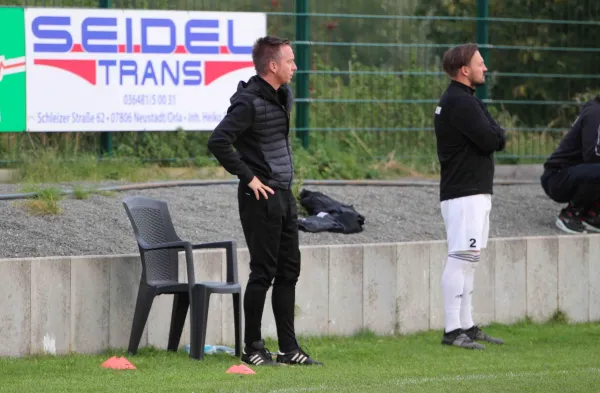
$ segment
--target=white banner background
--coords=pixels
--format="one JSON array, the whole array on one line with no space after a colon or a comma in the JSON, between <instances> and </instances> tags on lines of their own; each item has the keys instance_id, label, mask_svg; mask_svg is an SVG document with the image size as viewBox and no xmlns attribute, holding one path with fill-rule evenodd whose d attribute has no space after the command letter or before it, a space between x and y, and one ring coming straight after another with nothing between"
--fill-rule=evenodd
<instances>
[{"instance_id":1,"label":"white banner background","mask_svg":"<svg viewBox=\"0 0 600 393\"><path fill-rule=\"evenodd\" d=\"M25 10L27 86L27 127L29 131L173 131L179 128L186 130L212 130L226 113L230 99L240 80L246 80L256 73L251 64L251 54L226 54L223 47L220 54L198 54L182 53L160 54L134 53L122 53L141 44L141 18L160 18L172 20L175 26L176 44L180 53L186 43L186 24L190 20L209 20L208 27L195 27L190 30L193 34L203 33L206 41L199 41L196 34L191 45L228 47L228 21L233 20L233 45L251 47L256 39L266 34L266 15L261 13L198 12L166 11L55 9L35 8ZM147 27L147 45L170 45L170 36L168 27ZM88 21L89 27L81 27L89 17L100 18L116 18L116 26L97 26L101 20ZM119 53L89 53L100 45L120 45ZM216 79L207 81L206 62L212 62L210 75L225 73ZM131 18L131 39L127 39L126 18ZM176 75L178 69L180 80L174 84L170 72ZM34 44L51 44L45 48L34 49ZM70 25L59 25L69 20L56 17L70 17ZM91 36L95 33L105 36L98 39ZM154 79L151 70L147 71L148 63L152 64ZM191 81L195 85L185 85L184 80ZM241 68L231 72L223 73L228 69ZM218 32L218 42L209 41L217 37ZM162 70L165 62L169 69ZM224 65L214 62L231 62ZM73 44L69 46L69 34ZM198 83L200 73L203 81Z\"/></svg>"}]
</instances>

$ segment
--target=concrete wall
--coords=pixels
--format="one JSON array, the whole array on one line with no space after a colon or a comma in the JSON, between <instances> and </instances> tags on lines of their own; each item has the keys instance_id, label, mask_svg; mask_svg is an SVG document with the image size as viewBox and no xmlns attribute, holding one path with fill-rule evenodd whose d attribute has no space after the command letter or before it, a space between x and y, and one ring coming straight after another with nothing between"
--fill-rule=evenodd
<instances>
[{"instance_id":1,"label":"concrete wall","mask_svg":"<svg viewBox=\"0 0 600 393\"><path fill-rule=\"evenodd\" d=\"M3 294L0 298L0 356L17 356L45 352L61 354L70 352L97 353L109 347L127 347L141 269L138 255L64 257L0 260L0 284ZM299 334L349 335L364 328L383 334L404 333L443 328L444 318L440 282L446 250L445 241L406 243L302 247L302 272L297 289L297 312L296 327ZM544 321L560 308L573 322L600 320L600 236L553 236L546 237L491 239L476 273L474 311L476 323L512 323L528 315L536 321ZM233 316L231 295L211 297L207 343L233 344ZM165 295L155 300L141 346L152 345L166 349L173 296ZM197 280L219 281L225 278L225 251L197 252L195 261ZM274 337L276 332L270 301L266 303L263 324L264 335ZM239 276L244 287L247 279L249 255L245 248L238 251ZM189 327L185 327L181 345L189 343ZM186 279L182 256L180 279Z\"/></svg>"}]
</instances>

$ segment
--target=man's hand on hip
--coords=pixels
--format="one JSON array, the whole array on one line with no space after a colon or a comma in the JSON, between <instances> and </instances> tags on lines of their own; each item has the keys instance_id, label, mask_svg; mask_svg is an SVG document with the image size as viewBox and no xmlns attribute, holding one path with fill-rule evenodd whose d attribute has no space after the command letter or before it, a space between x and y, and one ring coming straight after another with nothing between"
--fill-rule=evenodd
<instances>
[{"instance_id":1,"label":"man's hand on hip","mask_svg":"<svg viewBox=\"0 0 600 393\"><path fill-rule=\"evenodd\" d=\"M259 200L260 198L260 194L262 194L266 200L268 197L267 192L274 194L274 191L269 187L265 185L255 176L252 180L248 185L254 192L256 199Z\"/></svg>"}]
</instances>

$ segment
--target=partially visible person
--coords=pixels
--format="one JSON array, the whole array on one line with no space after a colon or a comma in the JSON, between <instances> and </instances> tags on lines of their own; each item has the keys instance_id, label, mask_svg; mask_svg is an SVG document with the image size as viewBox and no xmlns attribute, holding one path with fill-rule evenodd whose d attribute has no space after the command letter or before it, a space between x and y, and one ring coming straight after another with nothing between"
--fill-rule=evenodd
<instances>
[{"instance_id":1,"label":"partially visible person","mask_svg":"<svg viewBox=\"0 0 600 393\"><path fill-rule=\"evenodd\" d=\"M443 69L452 80L440 99L435 111L434 120L438 157L441 168L440 197L441 210L447 233L448 254L441 282L445 314L445 325L442 344L471 349L484 349L483 345L475 341L482 341L502 345L502 340L488 336L474 322L472 316L472 304L475 271L479 263L481 250L486 248L489 231L489 218L492 202L494 170L494 153L505 148L505 133L488 112L483 102L473 95L476 88L484 84L487 69L476 44L465 44L449 49L443 56Z\"/></svg>"},{"instance_id":2,"label":"partially visible person","mask_svg":"<svg viewBox=\"0 0 600 393\"><path fill-rule=\"evenodd\" d=\"M577 117L555 151L551 154L544 164L544 172L541 178L541 185L547 195L555 202L568 204L558 214L555 224L560 230L570 234L577 234L587 232L600 232L600 96L596 96L583 105Z\"/></svg>"},{"instance_id":3,"label":"partially visible person","mask_svg":"<svg viewBox=\"0 0 600 393\"><path fill-rule=\"evenodd\" d=\"M252 55L257 75L252 76L247 82L241 81L231 99L231 104L224 119L217 125L208 142L208 148L227 171L237 176L240 180L237 194L240 219L250 255L250 273L244 296L244 315L245 319L243 361L248 364L258 366L285 364L320 365L301 348L296 339L294 321L296 286L301 270L301 255L299 247L298 220L296 201L291 189L294 172L294 165L289 140L290 118L293 102L293 96L289 84L296 69L293 50L288 40L267 35L257 40L253 46ZM279 350L275 361L266 346L260 331L267 291L273 285L272 304L277 331Z\"/></svg>"}]
</instances>

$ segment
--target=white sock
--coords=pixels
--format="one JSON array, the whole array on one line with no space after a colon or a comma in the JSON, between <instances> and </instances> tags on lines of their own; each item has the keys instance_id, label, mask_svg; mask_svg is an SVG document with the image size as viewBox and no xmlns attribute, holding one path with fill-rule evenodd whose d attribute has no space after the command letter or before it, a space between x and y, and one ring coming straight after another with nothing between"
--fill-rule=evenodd
<instances>
[{"instance_id":1,"label":"white sock","mask_svg":"<svg viewBox=\"0 0 600 393\"><path fill-rule=\"evenodd\" d=\"M464 270L464 266L467 262L452 256L448 256L442 278L441 283L444 301L445 319L445 332L447 333L461 328L460 312L461 306L461 300L464 288L465 279Z\"/></svg>"},{"instance_id":2,"label":"white sock","mask_svg":"<svg viewBox=\"0 0 600 393\"><path fill-rule=\"evenodd\" d=\"M479 253L471 252L475 255L473 261L468 262L468 264L465 268L464 290L461 304L460 315L461 326L464 331L474 326L474 323L472 317L472 302L474 286L474 276L476 268L479 262Z\"/></svg>"}]
</instances>

